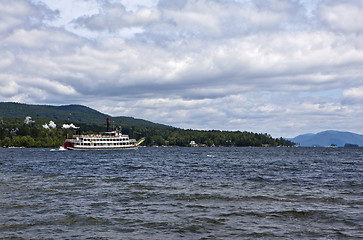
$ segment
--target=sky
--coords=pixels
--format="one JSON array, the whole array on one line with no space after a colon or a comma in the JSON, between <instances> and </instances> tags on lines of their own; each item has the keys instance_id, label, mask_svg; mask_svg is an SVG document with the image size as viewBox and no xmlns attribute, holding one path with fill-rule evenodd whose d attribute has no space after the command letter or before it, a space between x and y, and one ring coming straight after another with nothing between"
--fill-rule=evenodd
<instances>
[{"instance_id":1,"label":"sky","mask_svg":"<svg viewBox=\"0 0 363 240\"><path fill-rule=\"evenodd\" d=\"M363 1L359 0L64 0L0 0L0 101L56 105L78 104L85 105L112 116L130 116L185 129L245 131L270 134L274 137L294 137L300 134L315 133L326 130L348 131L363 134Z\"/></svg>"}]
</instances>

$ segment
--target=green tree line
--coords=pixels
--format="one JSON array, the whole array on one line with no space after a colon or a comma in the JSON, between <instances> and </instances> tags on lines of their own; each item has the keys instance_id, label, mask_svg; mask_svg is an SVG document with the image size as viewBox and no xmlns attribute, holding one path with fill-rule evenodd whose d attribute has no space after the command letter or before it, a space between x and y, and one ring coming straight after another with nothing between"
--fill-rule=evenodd
<instances>
[{"instance_id":1,"label":"green tree line","mask_svg":"<svg viewBox=\"0 0 363 240\"><path fill-rule=\"evenodd\" d=\"M157 145L158 146L190 146L190 142L193 141L200 146L250 146L291 146L295 144L282 138L274 139L269 134L235 131L227 131L211 130L207 131L191 130L169 130L145 129L139 129L124 127L123 132L134 138L146 137L145 144L149 146Z\"/></svg>"},{"instance_id":2,"label":"green tree line","mask_svg":"<svg viewBox=\"0 0 363 240\"><path fill-rule=\"evenodd\" d=\"M142 145L149 146L190 146L191 140L200 146L266 146L288 146L295 144L282 138L277 139L273 138L267 133L258 133L234 131L223 131L213 130L207 131L187 130L172 128L168 129L142 128L138 127L122 126L122 133L127 134L132 138L139 139L143 137L146 139ZM33 119L36 121L28 124L24 123L24 119L18 118L10 118L6 119L2 118L0 124L0 147L57 147L63 144L67 136L71 137L76 134L76 130L70 129L64 129L60 127L66 122L58 121L55 122L56 128L45 129L43 125L49 122L49 119ZM98 133L106 130L105 126L86 124L79 124L82 134Z\"/></svg>"}]
</instances>

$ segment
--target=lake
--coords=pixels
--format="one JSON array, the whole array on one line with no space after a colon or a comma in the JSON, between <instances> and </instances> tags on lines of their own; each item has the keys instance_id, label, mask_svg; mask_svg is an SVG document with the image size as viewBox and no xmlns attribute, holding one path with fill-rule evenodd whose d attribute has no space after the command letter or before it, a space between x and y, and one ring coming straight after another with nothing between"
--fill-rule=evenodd
<instances>
[{"instance_id":1,"label":"lake","mask_svg":"<svg viewBox=\"0 0 363 240\"><path fill-rule=\"evenodd\" d=\"M363 237L363 148L212 148L163 148L159 147L120 151L59 151L55 149L0 149L0 238L29 239L265 239L355 239Z\"/></svg>"}]
</instances>

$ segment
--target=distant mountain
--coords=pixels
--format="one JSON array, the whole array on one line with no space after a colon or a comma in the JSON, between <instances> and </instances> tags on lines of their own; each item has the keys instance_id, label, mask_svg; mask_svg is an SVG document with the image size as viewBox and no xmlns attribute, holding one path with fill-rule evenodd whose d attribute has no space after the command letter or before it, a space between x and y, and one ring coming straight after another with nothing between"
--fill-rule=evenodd
<instances>
[{"instance_id":1,"label":"distant mountain","mask_svg":"<svg viewBox=\"0 0 363 240\"><path fill-rule=\"evenodd\" d=\"M314 146L318 146L325 147L330 146L333 144L337 146L342 147L346 144L354 144L359 146L363 146L363 135L361 135L349 132L344 132L336 131L328 130L330 131L326 131L320 132L316 134L308 134L300 135L294 138L290 139L289 140L294 142L301 146L309 147Z\"/></svg>"},{"instance_id":2,"label":"distant mountain","mask_svg":"<svg viewBox=\"0 0 363 240\"><path fill-rule=\"evenodd\" d=\"M7 102L0 102L0 117L17 118L29 116L33 118L43 118L53 120L59 120L68 121L76 124L77 123L94 124L105 125L106 121L106 117L110 119L110 123L116 126L142 127L158 129L168 129L166 128L174 129L173 127L165 125L155 123L141 119L136 119L132 117L114 117L100 112L91 108L81 105L65 105L61 106L43 105L32 105L19 103Z\"/></svg>"}]
</instances>

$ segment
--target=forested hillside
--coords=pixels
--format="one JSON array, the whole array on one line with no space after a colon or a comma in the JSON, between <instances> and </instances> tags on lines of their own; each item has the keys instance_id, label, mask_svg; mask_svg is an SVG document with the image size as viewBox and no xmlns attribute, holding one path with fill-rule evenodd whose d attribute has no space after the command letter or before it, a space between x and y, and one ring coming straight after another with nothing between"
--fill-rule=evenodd
<instances>
[{"instance_id":1,"label":"forested hillside","mask_svg":"<svg viewBox=\"0 0 363 240\"><path fill-rule=\"evenodd\" d=\"M151 146L190 146L191 141L195 142L195 146L280 146L293 145L293 143L283 139L274 139L268 134L234 131L219 131L215 130L207 131L185 130L176 128L139 119L120 117L114 118L87 107L78 105L73 105L57 107L53 106L41 106L10 103L0 103L0 147L57 147L62 145L67 136L71 137L76 134L76 130L65 126L69 126L73 122L83 134L97 133L106 131L106 118L109 117L115 127L120 126L124 134L128 134L132 138L139 139L145 136L145 141L142 145Z\"/></svg>"},{"instance_id":2,"label":"forested hillside","mask_svg":"<svg viewBox=\"0 0 363 240\"><path fill-rule=\"evenodd\" d=\"M4 102L0 104L0 117L19 118L29 116L33 118L38 118L49 119L55 121L59 120L71 122L78 124L80 123L104 125L106 122L106 118L109 118L111 123L117 126L123 125L128 126L138 127L145 128L156 128L158 129L163 128L168 129L173 127L155 123L141 119L136 119L132 117L127 117L123 116L113 117L111 116L85 106L79 105L66 105L62 106L40 105L33 105L18 103Z\"/></svg>"}]
</instances>

